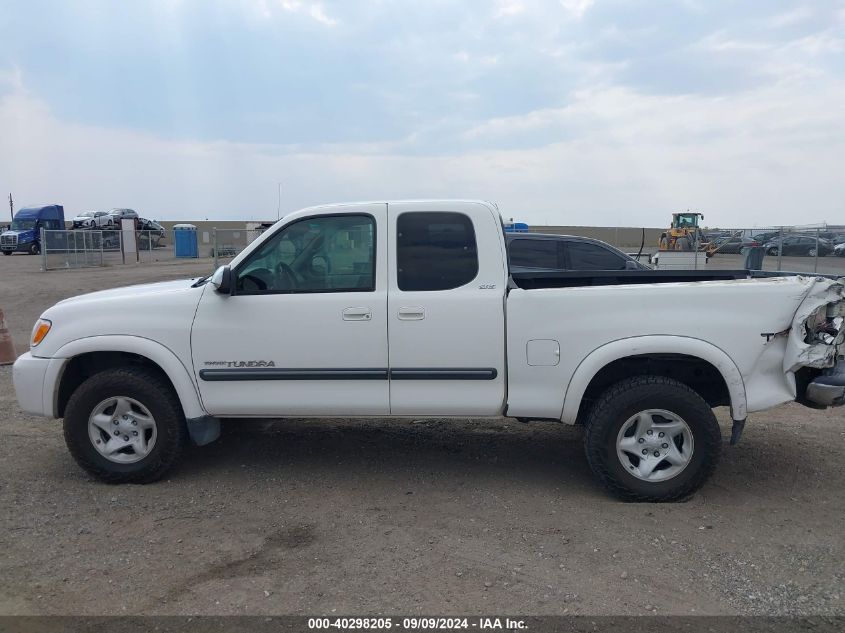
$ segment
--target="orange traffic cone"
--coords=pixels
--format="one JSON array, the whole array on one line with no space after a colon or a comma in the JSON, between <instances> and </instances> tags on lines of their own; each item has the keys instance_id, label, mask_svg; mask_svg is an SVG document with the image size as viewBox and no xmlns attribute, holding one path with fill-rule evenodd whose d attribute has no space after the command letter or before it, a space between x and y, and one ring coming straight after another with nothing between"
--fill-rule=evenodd
<instances>
[{"instance_id":1,"label":"orange traffic cone","mask_svg":"<svg viewBox=\"0 0 845 633\"><path fill-rule=\"evenodd\" d=\"M6 325L5 318L3 311L0 308L0 365L6 365L14 363L16 359L16 353L14 344L10 333Z\"/></svg>"}]
</instances>

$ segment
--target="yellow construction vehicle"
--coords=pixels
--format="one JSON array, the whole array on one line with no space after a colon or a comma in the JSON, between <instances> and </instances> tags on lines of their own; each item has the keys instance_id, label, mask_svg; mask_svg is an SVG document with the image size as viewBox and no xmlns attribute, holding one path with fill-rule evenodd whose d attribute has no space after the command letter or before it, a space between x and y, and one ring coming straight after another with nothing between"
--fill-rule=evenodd
<instances>
[{"instance_id":1,"label":"yellow construction vehicle","mask_svg":"<svg viewBox=\"0 0 845 633\"><path fill-rule=\"evenodd\" d=\"M699 226L699 220L705 219L703 214L687 210L686 212L672 214L672 226L660 236L659 251L691 251L695 249L707 252L711 247Z\"/></svg>"}]
</instances>

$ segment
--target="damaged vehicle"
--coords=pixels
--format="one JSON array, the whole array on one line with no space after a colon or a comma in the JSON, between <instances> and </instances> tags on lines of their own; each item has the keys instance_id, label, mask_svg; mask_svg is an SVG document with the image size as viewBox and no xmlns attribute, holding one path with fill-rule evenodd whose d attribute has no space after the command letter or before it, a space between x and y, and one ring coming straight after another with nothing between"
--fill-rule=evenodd
<instances>
[{"instance_id":1,"label":"damaged vehicle","mask_svg":"<svg viewBox=\"0 0 845 633\"><path fill-rule=\"evenodd\" d=\"M480 417L504 415L524 421L547 420L583 426L586 457L596 477L612 492L624 500L665 501L685 498L704 484L716 466L724 441L712 408L728 406L733 422L731 442L739 440L749 415L794 400L817 409L842 405L845 397L845 291L843 281L817 276L753 276L747 271L510 271L501 215L493 204L467 201L417 201L333 205L306 209L283 218L210 277L101 291L62 301L43 313L32 331L31 349L14 363L14 385L22 410L50 418L62 418L67 446L80 466L103 481L145 483L159 479L177 462L187 441L203 445L219 437L221 420L276 417Z\"/></svg>"}]
</instances>

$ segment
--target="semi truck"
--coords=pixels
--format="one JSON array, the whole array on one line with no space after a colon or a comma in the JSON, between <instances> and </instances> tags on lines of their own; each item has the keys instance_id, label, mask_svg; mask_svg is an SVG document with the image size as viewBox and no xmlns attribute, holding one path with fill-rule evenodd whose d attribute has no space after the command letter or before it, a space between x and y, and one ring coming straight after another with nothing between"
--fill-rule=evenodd
<instances>
[{"instance_id":1,"label":"semi truck","mask_svg":"<svg viewBox=\"0 0 845 633\"><path fill-rule=\"evenodd\" d=\"M104 481L144 483L159 479L177 462L187 441L202 445L218 438L221 419L305 417L507 417L581 425L587 461L599 480L613 493L626 500L665 501L685 498L704 484L716 466L724 440L713 409L726 406L732 419L731 441L738 442L749 415L793 400L820 409L845 403L845 280L811 276L752 277L747 271L516 271L509 269L503 222L495 206L485 202L436 200L345 204L314 207L287 215L209 277L106 290L64 300L44 312L33 328L30 351L16 360L12 377L21 409L48 418L62 419L67 448L82 468Z\"/></svg>"},{"instance_id":2,"label":"semi truck","mask_svg":"<svg viewBox=\"0 0 845 633\"><path fill-rule=\"evenodd\" d=\"M63 205L53 205L20 208L14 216L9 229L0 234L0 248L4 255L10 255L16 252L21 252L35 255L41 253L41 228L48 230L64 230L65 226Z\"/></svg>"}]
</instances>

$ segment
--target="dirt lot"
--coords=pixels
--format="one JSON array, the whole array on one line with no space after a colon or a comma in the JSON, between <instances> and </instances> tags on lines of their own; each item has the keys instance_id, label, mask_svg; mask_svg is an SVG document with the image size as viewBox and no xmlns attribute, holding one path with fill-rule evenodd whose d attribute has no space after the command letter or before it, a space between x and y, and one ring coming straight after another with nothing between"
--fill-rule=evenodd
<instances>
[{"instance_id":1,"label":"dirt lot","mask_svg":"<svg viewBox=\"0 0 845 633\"><path fill-rule=\"evenodd\" d=\"M189 450L182 464L167 480L150 486L109 486L93 481L77 468L64 448L60 423L27 416L16 408L9 367L1 367L0 386L0 614L308 614L315 613L690 614L845 614L844 530L845 422L842 411L819 412L792 405L752 417L741 445L725 449L717 474L701 492L684 504L619 504L596 485L582 455L579 430L550 423L521 424L510 420L357 420L229 422L219 443ZM32 323L42 310L59 299L99 288L193 275L208 271L208 263L174 263L92 270L39 273L37 257L0 257L0 299L20 351L24 351Z\"/></svg>"}]
</instances>

